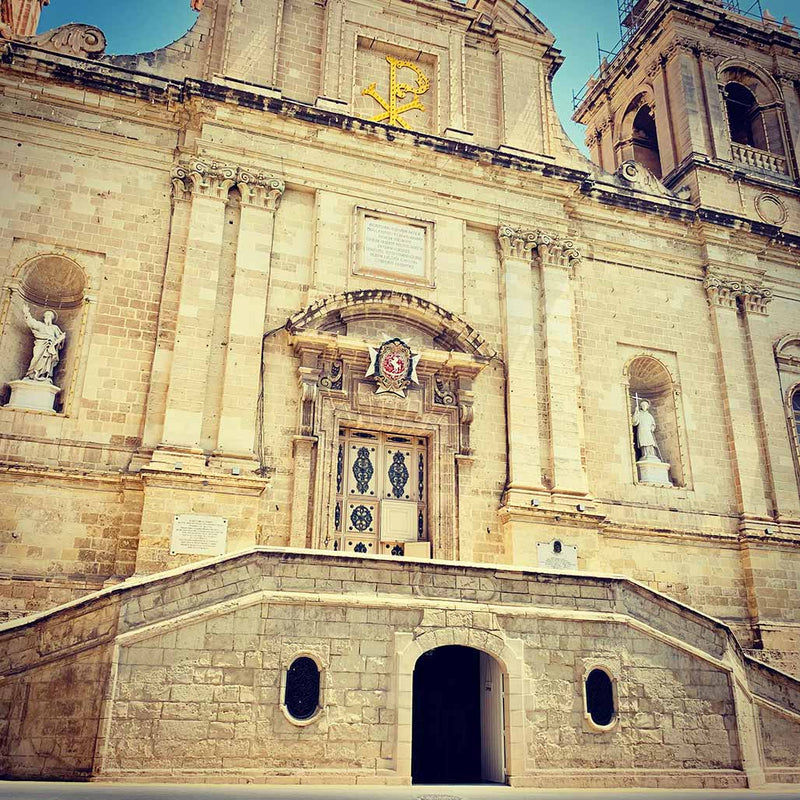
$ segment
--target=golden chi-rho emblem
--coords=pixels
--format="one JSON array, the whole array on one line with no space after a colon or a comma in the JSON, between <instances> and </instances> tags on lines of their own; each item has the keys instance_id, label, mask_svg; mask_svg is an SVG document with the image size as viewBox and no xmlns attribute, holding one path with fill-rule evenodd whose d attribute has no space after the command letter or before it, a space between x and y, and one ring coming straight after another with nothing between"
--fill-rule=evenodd
<instances>
[{"instance_id":1,"label":"golden chi-rho emblem","mask_svg":"<svg viewBox=\"0 0 800 800\"><path fill-rule=\"evenodd\" d=\"M430 81L417 65L411 62L397 59L387 54L386 59L390 66L390 90L388 102L377 91L375 81L362 91L362 95L372 97L385 110L369 120L373 122L388 122L388 124L410 129L408 124L400 115L413 110L425 111L425 107L418 98L430 89ZM412 71L417 75L416 85L398 82L397 75L398 70L406 68ZM404 103L397 103L406 99L410 93L414 98Z\"/></svg>"}]
</instances>

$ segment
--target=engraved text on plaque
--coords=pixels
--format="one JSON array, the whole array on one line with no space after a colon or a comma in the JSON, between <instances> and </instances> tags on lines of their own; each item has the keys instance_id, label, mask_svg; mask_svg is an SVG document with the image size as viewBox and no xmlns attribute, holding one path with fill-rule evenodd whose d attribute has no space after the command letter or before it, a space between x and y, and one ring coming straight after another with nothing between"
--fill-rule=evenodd
<instances>
[{"instance_id":1,"label":"engraved text on plaque","mask_svg":"<svg viewBox=\"0 0 800 800\"><path fill-rule=\"evenodd\" d=\"M176 515L174 518L170 549L171 554L222 555L226 552L228 520L221 517L202 515Z\"/></svg>"}]
</instances>

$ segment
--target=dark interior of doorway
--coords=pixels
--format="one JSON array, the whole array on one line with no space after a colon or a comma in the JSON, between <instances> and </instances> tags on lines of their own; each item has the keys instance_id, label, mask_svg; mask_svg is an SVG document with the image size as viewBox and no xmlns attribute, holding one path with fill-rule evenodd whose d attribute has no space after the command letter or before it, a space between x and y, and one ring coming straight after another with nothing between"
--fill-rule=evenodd
<instances>
[{"instance_id":1,"label":"dark interior of doorway","mask_svg":"<svg viewBox=\"0 0 800 800\"><path fill-rule=\"evenodd\" d=\"M436 648L421 655L415 667L413 683L412 776L414 784L452 783L481 783L480 652L471 648L453 645Z\"/></svg>"}]
</instances>

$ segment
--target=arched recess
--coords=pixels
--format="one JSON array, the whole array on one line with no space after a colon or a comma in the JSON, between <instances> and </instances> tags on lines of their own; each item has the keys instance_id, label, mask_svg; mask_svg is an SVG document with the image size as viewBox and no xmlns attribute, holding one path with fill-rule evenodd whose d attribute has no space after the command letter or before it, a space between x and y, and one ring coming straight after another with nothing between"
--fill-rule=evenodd
<instances>
[{"instance_id":1,"label":"arched recess","mask_svg":"<svg viewBox=\"0 0 800 800\"><path fill-rule=\"evenodd\" d=\"M630 359L624 369L625 386L630 418L635 410L637 402L647 401L650 406L649 411L655 421L656 427L654 435L662 461L670 465L669 474L671 485L685 487L689 482L680 397L680 388L676 380L662 361L650 354L641 354ZM636 463L643 455L638 449L633 423L628 424L634 481L640 481Z\"/></svg>"},{"instance_id":2,"label":"arched recess","mask_svg":"<svg viewBox=\"0 0 800 800\"><path fill-rule=\"evenodd\" d=\"M525 673L523 640L509 640L499 631L489 631L476 628L449 627L432 629L418 636L404 632L395 634L395 648L396 680L395 705L397 710L396 770L399 777L412 778L413 691L415 667L420 656L433 649L450 645L458 645L480 651L490 656L497 662L504 677L505 697L504 729L505 743L505 768L508 782L524 773L525 749L525 701L529 693Z\"/></svg>"},{"instance_id":3,"label":"arched recess","mask_svg":"<svg viewBox=\"0 0 800 800\"><path fill-rule=\"evenodd\" d=\"M619 161L633 160L643 166L660 179L663 173L655 116L655 102L652 92L648 89L637 96L629 105L623 114L620 129L620 137L617 147L621 157Z\"/></svg>"},{"instance_id":4,"label":"arched recess","mask_svg":"<svg viewBox=\"0 0 800 800\"><path fill-rule=\"evenodd\" d=\"M474 380L496 353L480 333L459 316L430 301L411 294L387 290L362 290L323 298L286 321L298 366L301 391L297 431L290 540L292 546L351 551L357 553L458 559L460 493L470 491L464 466L471 455L470 429L473 417ZM403 397L388 393L377 393L374 378L367 376L372 349L393 338L404 340L419 359L416 367L417 383L408 386ZM387 482L383 490L369 480L394 481L390 470L398 447L407 449L407 486L415 488L395 503ZM362 490L358 475L370 475ZM352 440L362 438L366 453ZM413 510L402 503L418 503ZM390 529L398 532L396 536L385 535ZM346 485L352 475L356 483Z\"/></svg>"},{"instance_id":5,"label":"arched recess","mask_svg":"<svg viewBox=\"0 0 800 800\"><path fill-rule=\"evenodd\" d=\"M50 253L37 255L24 261L14 272L6 287L7 293L0 324L0 402L4 405L8 402L10 392L9 383L24 376L31 359L33 338L25 321L23 309L27 304L33 317L40 320L46 310L55 311L57 324L66 334L66 341L52 381L62 390L56 398L55 411L62 413L68 412L72 404L81 364L89 311L90 287L88 274L79 263L66 255Z\"/></svg>"},{"instance_id":6,"label":"arched recess","mask_svg":"<svg viewBox=\"0 0 800 800\"><path fill-rule=\"evenodd\" d=\"M786 335L775 344L775 354L779 377L785 414L787 421L788 433L792 447L797 478L800 484L800 332Z\"/></svg>"},{"instance_id":7,"label":"arched recess","mask_svg":"<svg viewBox=\"0 0 800 800\"><path fill-rule=\"evenodd\" d=\"M727 121L733 159L751 167L788 175L787 144L784 115L784 106L780 90L772 77L753 65L745 65L729 60L721 65L718 72L721 97ZM773 155L772 159L759 157L759 153Z\"/></svg>"}]
</instances>

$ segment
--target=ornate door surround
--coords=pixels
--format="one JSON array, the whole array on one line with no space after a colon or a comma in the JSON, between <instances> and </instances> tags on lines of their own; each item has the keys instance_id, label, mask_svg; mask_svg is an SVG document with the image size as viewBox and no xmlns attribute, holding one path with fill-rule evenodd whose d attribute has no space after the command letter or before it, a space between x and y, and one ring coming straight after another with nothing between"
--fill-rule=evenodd
<instances>
[{"instance_id":1,"label":"ornate door surround","mask_svg":"<svg viewBox=\"0 0 800 800\"><path fill-rule=\"evenodd\" d=\"M394 436L425 443L428 494L424 514L425 538L430 540L435 559L458 560L458 491L462 486L457 474L471 460L470 430L473 414L473 381L495 354L482 337L462 320L434 304L411 295L378 290L342 294L322 301L288 321L292 347L299 362L298 371L301 394L292 498L291 546L333 550L340 537L335 527L340 431L370 431L385 441ZM378 319L390 335L418 334L430 341L433 333L435 347L419 347L418 384L410 388L405 398L390 394L376 394L374 380L366 376L370 362L369 347L376 344L346 335L346 322L363 317ZM344 527L344 507L340 524Z\"/></svg>"}]
</instances>

